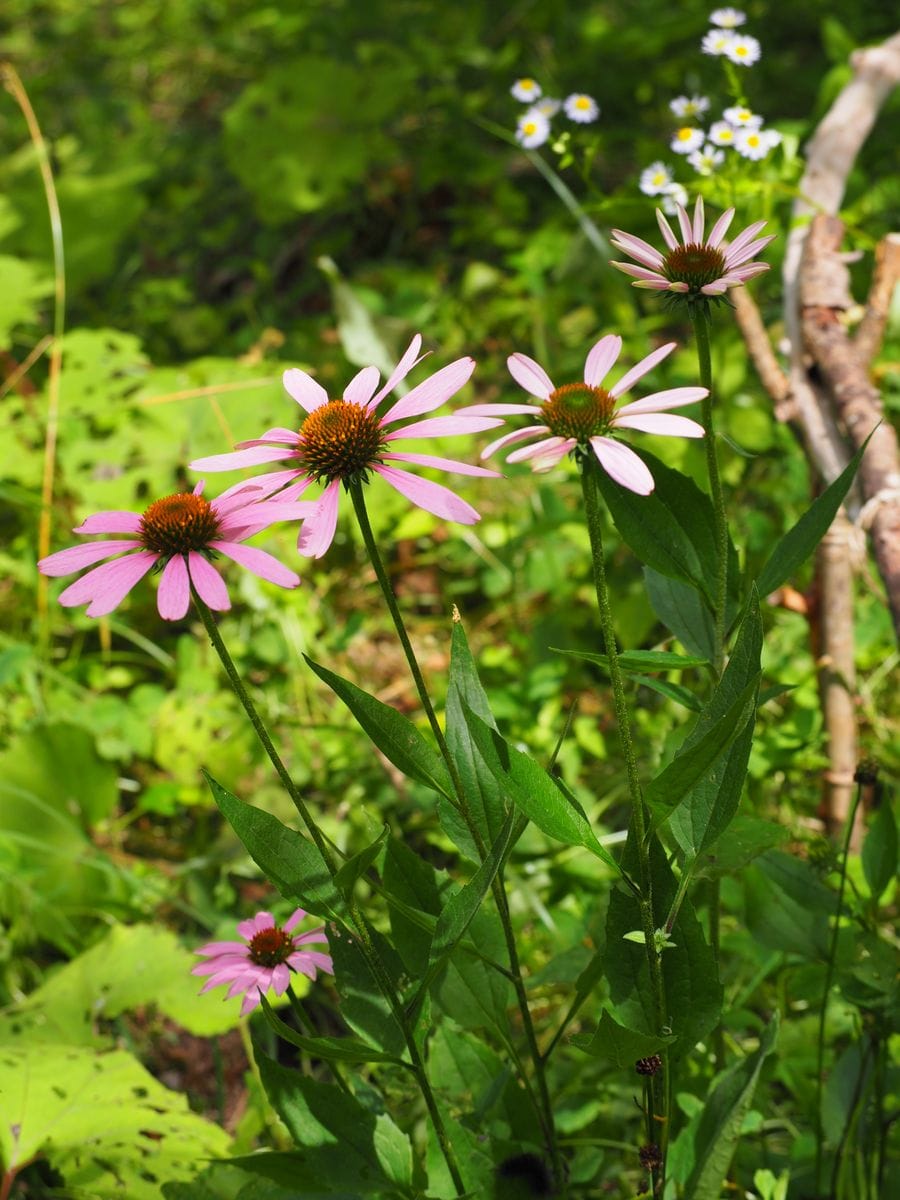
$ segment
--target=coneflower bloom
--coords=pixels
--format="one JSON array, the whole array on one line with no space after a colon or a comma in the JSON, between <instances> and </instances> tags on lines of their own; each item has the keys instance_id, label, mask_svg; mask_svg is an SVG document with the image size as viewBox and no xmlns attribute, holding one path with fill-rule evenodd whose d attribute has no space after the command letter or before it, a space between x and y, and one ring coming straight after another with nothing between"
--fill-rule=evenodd
<instances>
[{"instance_id":1,"label":"coneflower bloom","mask_svg":"<svg viewBox=\"0 0 900 1200\"><path fill-rule=\"evenodd\" d=\"M688 418L670 414L667 410L695 403L708 395L703 387L679 387L657 392L616 409L616 402L629 388L675 349L675 343L664 344L634 366L608 389L602 386L603 379L618 359L622 346L622 338L608 334L595 344L586 358L583 381L556 387L540 364L520 352L508 357L508 369L518 384L542 402L540 406L525 404L483 404L460 410L467 415L530 415L537 423L504 435L482 450L483 459L513 444L529 441L533 444L515 450L507 456L506 462L530 461L534 471L549 470L570 452L593 453L606 472L618 483L636 493L644 495L651 493L655 483L649 470L635 452L612 436L627 428L667 436L704 437L703 426Z\"/></svg>"},{"instance_id":2,"label":"coneflower bloom","mask_svg":"<svg viewBox=\"0 0 900 1200\"><path fill-rule=\"evenodd\" d=\"M331 956L316 950L303 949L307 945L327 942L323 925L297 936L291 932L308 914L298 907L283 925L278 927L271 913L259 912L254 917L238 923L237 930L245 942L231 941L211 942L194 951L208 960L194 967L190 973L197 976L210 976L202 988L200 995L217 986L229 985L226 999L244 993L240 1015L246 1015L259 1005L261 995L271 989L279 996L283 995L289 986L292 971L301 973L315 981L317 969L334 974Z\"/></svg>"},{"instance_id":3,"label":"coneflower bloom","mask_svg":"<svg viewBox=\"0 0 900 1200\"><path fill-rule=\"evenodd\" d=\"M80 534L126 534L126 539L97 541L71 547L43 558L37 565L43 574L53 577L68 575L115 555L124 554L89 571L60 594L59 602L66 607L86 604L89 618L110 614L153 567L162 569L156 604L161 617L172 621L184 617L188 609L192 587L209 608L224 612L231 607L225 583L211 561L221 554L263 578L288 589L298 586L301 578L268 553L240 543L278 521L302 519L316 508L310 503L263 502L261 489L245 482L209 502L202 495L204 484L201 480L192 493L179 493L156 500L142 514L129 511L105 511L90 516L73 531Z\"/></svg>"},{"instance_id":4,"label":"coneflower bloom","mask_svg":"<svg viewBox=\"0 0 900 1200\"><path fill-rule=\"evenodd\" d=\"M480 520L476 510L447 487L419 477L392 464L408 463L466 475L494 476L498 473L444 457L394 450L395 443L406 440L477 433L503 423L497 420L458 415L408 421L440 407L468 381L476 365L472 358L461 358L431 375L379 416L377 407L418 362L422 338L417 334L388 380L376 393L381 376L375 366L364 367L345 388L341 398L330 399L323 386L297 367L284 372L283 381L287 392L306 414L298 430L274 428L255 439L240 443L234 452L203 458L191 464L193 470L224 471L281 461L285 469L252 480L267 496L284 489L278 499L294 500L315 482L325 486L312 515L306 517L297 543L301 555L320 558L330 546L335 533L341 485L367 481L370 470L418 506L436 516L469 525Z\"/></svg>"},{"instance_id":5,"label":"coneflower bloom","mask_svg":"<svg viewBox=\"0 0 900 1200\"><path fill-rule=\"evenodd\" d=\"M664 255L642 239L619 230L613 230L612 244L633 258L637 264L612 262L613 266L634 278L634 286L683 295L688 299L713 298L769 269L768 264L751 261L775 236L756 237L767 222L761 220L752 224L728 244L723 241L735 214L734 208L729 209L718 218L706 238L703 200L698 196L692 222L683 206L676 207L682 242L678 241L663 214L657 210L659 225L668 250Z\"/></svg>"}]
</instances>

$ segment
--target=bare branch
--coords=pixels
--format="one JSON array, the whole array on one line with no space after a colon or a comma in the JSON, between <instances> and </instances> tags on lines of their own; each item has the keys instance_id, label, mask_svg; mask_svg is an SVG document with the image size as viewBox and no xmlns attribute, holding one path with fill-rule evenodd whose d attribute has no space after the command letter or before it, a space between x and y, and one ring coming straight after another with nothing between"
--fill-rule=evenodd
<instances>
[{"instance_id":1,"label":"bare branch","mask_svg":"<svg viewBox=\"0 0 900 1200\"><path fill-rule=\"evenodd\" d=\"M777 360L757 306L746 287L733 289L731 298L734 306L736 320L762 384L775 403L778 420L786 420L790 418L783 408L789 396L789 380Z\"/></svg>"},{"instance_id":2,"label":"bare branch","mask_svg":"<svg viewBox=\"0 0 900 1200\"><path fill-rule=\"evenodd\" d=\"M857 331L854 342L858 357L865 364L870 364L879 353L895 287L900 283L900 233L891 233L881 240L876 250L875 264L864 316Z\"/></svg>"}]
</instances>

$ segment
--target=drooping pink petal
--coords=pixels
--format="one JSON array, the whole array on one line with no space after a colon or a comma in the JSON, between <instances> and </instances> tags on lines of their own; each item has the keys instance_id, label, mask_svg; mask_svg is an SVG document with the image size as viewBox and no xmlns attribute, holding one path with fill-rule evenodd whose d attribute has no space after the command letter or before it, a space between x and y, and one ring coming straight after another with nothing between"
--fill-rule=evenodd
<instances>
[{"instance_id":1,"label":"drooping pink petal","mask_svg":"<svg viewBox=\"0 0 900 1200\"><path fill-rule=\"evenodd\" d=\"M480 458L485 459L504 447L511 444L544 434L549 433L549 428L544 425L536 425L510 432L492 442L481 451Z\"/></svg>"},{"instance_id":2,"label":"drooping pink petal","mask_svg":"<svg viewBox=\"0 0 900 1200\"><path fill-rule=\"evenodd\" d=\"M248 948L244 943L235 941L218 941L208 943L203 946L196 949L192 952L199 955L207 956L223 954L232 955L240 955L245 956L248 952Z\"/></svg>"},{"instance_id":3,"label":"drooping pink petal","mask_svg":"<svg viewBox=\"0 0 900 1200\"><path fill-rule=\"evenodd\" d=\"M388 453L383 455L384 460L406 462L465 475L488 477L502 477L501 473L496 471L455 460L424 454Z\"/></svg>"},{"instance_id":4,"label":"drooping pink petal","mask_svg":"<svg viewBox=\"0 0 900 1200\"><path fill-rule=\"evenodd\" d=\"M90 602L89 616L105 615L114 610L131 589L147 574L160 557L152 551L140 551L98 566L67 587L59 596L59 601L63 606L70 607Z\"/></svg>"},{"instance_id":5,"label":"drooping pink petal","mask_svg":"<svg viewBox=\"0 0 900 1200\"><path fill-rule=\"evenodd\" d=\"M698 387L680 387L660 391L624 405L617 410L616 417L649 413L660 412L694 403L704 398L707 393L707 389Z\"/></svg>"},{"instance_id":6,"label":"drooping pink petal","mask_svg":"<svg viewBox=\"0 0 900 1200\"><path fill-rule=\"evenodd\" d=\"M554 389L554 385L545 371L537 362L526 355L518 352L508 357L507 362L508 369L514 380L529 393L543 400L547 399Z\"/></svg>"},{"instance_id":7,"label":"drooping pink petal","mask_svg":"<svg viewBox=\"0 0 900 1200\"><path fill-rule=\"evenodd\" d=\"M295 936L293 940L296 946L313 943L327 943L327 937L325 933L324 926L321 926L302 934Z\"/></svg>"},{"instance_id":8,"label":"drooping pink petal","mask_svg":"<svg viewBox=\"0 0 900 1200\"><path fill-rule=\"evenodd\" d=\"M298 575L283 565L277 558L258 548L232 542L214 541L212 547L260 577L286 588L293 588L299 585L301 581Z\"/></svg>"},{"instance_id":9,"label":"drooping pink petal","mask_svg":"<svg viewBox=\"0 0 900 1200\"><path fill-rule=\"evenodd\" d=\"M513 451L505 460L510 464L525 461L550 453L569 439L553 436L535 444Z\"/></svg>"},{"instance_id":10,"label":"drooping pink petal","mask_svg":"<svg viewBox=\"0 0 900 1200\"><path fill-rule=\"evenodd\" d=\"M515 415L539 415L542 411L541 406L509 403L486 403L463 407L454 411L454 416L485 416L489 417Z\"/></svg>"},{"instance_id":11,"label":"drooping pink petal","mask_svg":"<svg viewBox=\"0 0 900 1200\"><path fill-rule=\"evenodd\" d=\"M406 376L421 359L418 357L422 341L421 337L417 332L412 339L406 351L384 385L371 400L368 407L370 411L376 409L381 402Z\"/></svg>"},{"instance_id":12,"label":"drooping pink petal","mask_svg":"<svg viewBox=\"0 0 900 1200\"><path fill-rule=\"evenodd\" d=\"M496 427L504 423L498 418L476 417L459 417L455 415L445 417L429 418L398 429L386 435L385 441L390 441L419 438L472 434Z\"/></svg>"},{"instance_id":13,"label":"drooping pink petal","mask_svg":"<svg viewBox=\"0 0 900 1200\"><path fill-rule=\"evenodd\" d=\"M639 289L661 291L666 290L678 292L687 292L689 289L687 284L670 282L660 275L654 278L652 277L644 279L635 279L633 286Z\"/></svg>"},{"instance_id":14,"label":"drooping pink petal","mask_svg":"<svg viewBox=\"0 0 900 1200\"><path fill-rule=\"evenodd\" d=\"M264 432L259 438L245 440L235 444L235 449L239 450L261 445L284 443L291 446L296 446L298 439L298 432L284 427L274 427Z\"/></svg>"},{"instance_id":15,"label":"drooping pink petal","mask_svg":"<svg viewBox=\"0 0 900 1200\"><path fill-rule=\"evenodd\" d=\"M345 388L343 394L344 400L364 407L368 405L374 394L380 380L380 373L375 366L368 366L361 369Z\"/></svg>"},{"instance_id":16,"label":"drooping pink petal","mask_svg":"<svg viewBox=\"0 0 900 1200\"><path fill-rule=\"evenodd\" d=\"M241 1005L240 1016L246 1016L259 1006L261 1001L261 994L259 988L253 988L248 990Z\"/></svg>"},{"instance_id":17,"label":"drooping pink petal","mask_svg":"<svg viewBox=\"0 0 900 1200\"><path fill-rule=\"evenodd\" d=\"M704 242L705 222L704 204L702 196L698 195L696 199L693 219L692 232L692 241L701 246Z\"/></svg>"},{"instance_id":18,"label":"drooping pink petal","mask_svg":"<svg viewBox=\"0 0 900 1200\"><path fill-rule=\"evenodd\" d=\"M331 545L335 533L338 514L340 479L334 479L326 488L319 499L315 512L304 521L298 537L298 551L302 556L320 558Z\"/></svg>"},{"instance_id":19,"label":"drooping pink petal","mask_svg":"<svg viewBox=\"0 0 900 1200\"><path fill-rule=\"evenodd\" d=\"M283 995L289 986L291 973L289 967L283 963L279 963L272 969L272 983L274 991L278 996Z\"/></svg>"},{"instance_id":20,"label":"drooping pink petal","mask_svg":"<svg viewBox=\"0 0 900 1200\"><path fill-rule=\"evenodd\" d=\"M588 353L585 364L584 381L589 387L599 387L608 371L616 361L622 348L622 339L615 335L606 335L597 342Z\"/></svg>"},{"instance_id":21,"label":"drooping pink petal","mask_svg":"<svg viewBox=\"0 0 900 1200\"><path fill-rule=\"evenodd\" d=\"M640 495L649 495L654 489L654 480L649 470L640 458L626 446L609 438L597 436L590 439L591 445L601 465L615 482Z\"/></svg>"},{"instance_id":22,"label":"drooping pink petal","mask_svg":"<svg viewBox=\"0 0 900 1200\"><path fill-rule=\"evenodd\" d=\"M191 582L200 597L209 608L218 611L228 611L231 606L225 582L214 566L201 554L195 551L190 551L188 557L188 565ZM220 546L228 543L219 543Z\"/></svg>"},{"instance_id":23,"label":"drooping pink petal","mask_svg":"<svg viewBox=\"0 0 900 1200\"><path fill-rule=\"evenodd\" d=\"M723 276L711 283L703 285L700 289L702 294L711 296L720 295L727 291L729 287L741 281L727 276Z\"/></svg>"},{"instance_id":24,"label":"drooping pink petal","mask_svg":"<svg viewBox=\"0 0 900 1200\"><path fill-rule=\"evenodd\" d=\"M669 250L674 250L678 247L679 243L672 230L661 209L656 209L657 220L663 237Z\"/></svg>"},{"instance_id":25,"label":"drooping pink petal","mask_svg":"<svg viewBox=\"0 0 900 1200\"><path fill-rule=\"evenodd\" d=\"M283 375L283 386L292 398L310 414L328 401L328 395L324 388L305 372L298 368L293 368L285 371Z\"/></svg>"},{"instance_id":26,"label":"drooping pink petal","mask_svg":"<svg viewBox=\"0 0 900 1200\"><path fill-rule=\"evenodd\" d=\"M161 576L157 598L157 605L160 616L168 620L177 620L183 618L188 610L190 599L190 580L185 560L182 554L175 554L166 565Z\"/></svg>"},{"instance_id":27,"label":"drooping pink petal","mask_svg":"<svg viewBox=\"0 0 900 1200\"><path fill-rule=\"evenodd\" d=\"M687 417L665 413L648 413L639 415L616 417L611 424L615 428L627 428L664 436L679 436L691 438L702 438L705 434L703 426Z\"/></svg>"},{"instance_id":28,"label":"drooping pink petal","mask_svg":"<svg viewBox=\"0 0 900 1200\"><path fill-rule=\"evenodd\" d=\"M684 207L680 204L676 206L676 212L684 246L690 244L692 240L693 231L693 227L689 217Z\"/></svg>"},{"instance_id":29,"label":"drooping pink petal","mask_svg":"<svg viewBox=\"0 0 900 1200\"><path fill-rule=\"evenodd\" d=\"M437 516L467 525L476 523L480 518L476 510L447 487L396 468L376 464L373 469L398 491L419 507Z\"/></svg>"},{"instance_id":30,"label":"drooping pink petal","mask_svg":"<svg viewBox=\"0 0 900 1200\"><path fill-rule=\"evenodd\" d=\"M134 534L139 532L141 527L141 514L125 511L104 511L89 516L81 525L74 528L74 532L81 534L128 533Z\"/></svg>"},{"instance_id":31,"label":"drooping pink petal","mask_svg":"<svg viewBox=\"0 0 900 1200\"><path fill-rule=\"evenodd\" d=\"M295 457L297 453L296 447L281 448L276 446L261 445L246 449L210 456L193 461L189 465L192 470L214 471L227 471L257 465L268 462L281 461Z\"/></svg>"},{"instance_id":32,"label":"drooping pink petal","mask_svg":"<svg viewBox=\"0 0 900 1200\"><path fill-rule=\"evenodd\" d=\"M111 540L104 542L96 542L73 546L45 557L38 562L38 567L42 574L51 577L65 576L125 550L137 548L143 544L135 540Z\"/></svg>"},{"instance_id":33,"label":"drooping pink petal","mask_svg":"<svg viewBox=\"0 0 900 1200\"><path fill-rule=\"evenodd\" d=\"M634 264L615 261L610 261L610 265L626 274L646 283L657 285L659 290L665 290L669 285L669 281L662 274Z\"/></svg>"},{"instance_id":34,"label":"drooping pink petal","mask_svg":"<svg viewBox=\"0 0 900 1200\"><path fill-rule=\"evenodd\" d=\"M379 423L383 427L398 420L432 411L437 408L462 388L468 381L474 371L476 364L474 358L464 357L451 363L438 371L412 389L406 396L398 400L388 411Z\"/></svg>"},{"instance_id":35,"label":"drooping pink petal","mask_svg":"<svg viewBox=\"0 0 900 1200\"><path fill-rule=\"evenodd\" d=\"M634 235L615 229L610 240L613 245L620 249L643 265L651 269L657 270L662 268L664 260L659 251L642 239Z\"/></svg>"},{"instance_id":36,"label":"drooping pink petal","mask_svg":"<svg viewBox=\"0 0 900 1200\"><path fill-rule=\"evenodd\" d=\"M609 393L613 398L617 398L629 389L634 383L645 375L670 354L677 347L675 342L664 344L653 351L628 371L609 389Z\"/></svg>"},{"instance_id":37,"label":"drooping pink petal","mask_svg":"<svg viewBox=\"0 0 900 1200\"><path fill-rule=\"evenodd\" d=\"M287 932L291 932L307 915L306 911L298 907L291 914L283 924L282 929ZM416 334L420 345L421 338Z\"/></svg>"},{"instance_id":38,"label":"drooping pink petal","mask_svg":"<svg viewBox=\"0 0 900 1200\"><path fill-rule=\"evenodd\" d=\"M317 502L282 501L280 495L271 500L248 504L226 514L220 522L219 533L226 541L242 540L250 536L249 529L258 532L276 522L300 520L312 515Z\"/></svg>"},{"instance_id":39,"label":"drooping pink petal","mask_svg":"<svg viewBox=\"0 0 900 1200\"><path fill-rule=\"evenodd\" d=\"M323 954L316 952L301 952L289 957L287 962L299 972L314 980L317 968L330 974L334 974L333 961L330 955Z\"/></svg>"},{"instance_id":40,"label":"drooping pink petal","mask_svg":"<svg viewBox=\"0 0 900 1200\"><path fill-rule=\"evenodd\" d=\"M560 444L546 453L538 456L531 460L532 470L537 473L542 473L550 470L577 445L577 440L573 438L564 438Z\"/></svg>"},{"instance_id":41,"label":"drooping pink petal","mask_svg":"<svg viewBox=\"0 0 900 1200\"><path fill-rule=\"evenodd\" d=\"M733 207L726 210L717 220L711 230L707 241L707 245L713 248L717 248L727 232L734 217L736 209Z\"/></svg>"}]
</instances>

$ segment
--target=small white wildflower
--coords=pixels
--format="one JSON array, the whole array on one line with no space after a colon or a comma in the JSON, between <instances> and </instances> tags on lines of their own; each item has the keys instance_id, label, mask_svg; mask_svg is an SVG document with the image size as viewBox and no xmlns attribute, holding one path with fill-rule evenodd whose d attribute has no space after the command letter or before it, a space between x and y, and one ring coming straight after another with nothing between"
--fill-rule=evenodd
<instances>
[{"instance_id":1,"label":"small white wildflower","mask_svg":"<svg viewBox=\"0 0 900 1200\"><path fill-rule=\"evenodd\" d=\"M714 10L710 15L710 22L714 25L726 29L733 29L743 24L746 20L746 14L735 9L731 7Z\"/></svg>"},{"instance_id":2,"label":"small white wildflower","mask_svg":"<svg viewBox=\"0 0 900 1200\"><path fill-rule=\"evenodd\" d=\"M664 194L673 181L671 171L667 165L660 161L655 161L641 172L639 186L641 192L649 196Z\"/></svg>"},{"instance_id":3,"label":"small white wildflower","mask_svg":"<svg viewBox=\"0 0 900 1200\"><path fill-rule=\"evenodd\" d=\"M518 121L515 135L517 140L524 148L533 149L542 145L547 141L550 134L550 125L546 116L534 109L529 109Z\"/></svg>"},{"instance_id":4,"label":"small white wildflower","mask_svg":"<svg viewBox=\"0 0 900 1200\"><path fill-rule=\"evenodd\" d=\"M703 130L688 126L677 129L671 140L670 147L674 152L681 154L688 154L698 149L703 145L706 136Z\"/></svg>"},{"instance_id":5,"label":"small white wildflower","mask_svg":"<svg viewBox=\"0 0 900 1200\"><path fill-rule=\"evenodd\" d=\"M542 94L542 90L535 80L530 78L520 78L515 81L511 89L511 93L515 99L525 103L530 103L539 99Z\"/></svg>"},{"instance_id":6,"label":"small white wildflower","mask_svg":"<svg viewBox=\"0 0 900 1200\"><path fill-rule=\"evenodd\" d=\"M570 119L578 123L591 123L598 117L600 109L595 100L589 95L575 92L567 97L563 105L565 113Z\"/></svg>"},{"instance_id":7,"label":"small white wildflower","mask_svg":"<svg viewBox=\"0 0 900 1200\"><path fill-rule=\"evenodd\" d=\"M762 124L762 117L755 114L748 108L741 106L735 106L725 109L723 115L725 120L734 127L759 128Z\"/></svg>"},{"instance_id":8,"label":"small white wildflower","mask_svg":"<svg viewBox=\"0 0 900 1200\"><path fill-rule=\"evenodd\" d=\"M733 146L735 142L736 132L735 127L725 120L713 123L708 134L709 141L718 146Z\"/></svg>"},{"instance_id":9,"label":"small white wildflower","mask_svg":"<svg viewBox=\"0 0 900 1200\"><path fill-rule=\"evenodd\" d=\"M688 194L686 188L679 183L673 182L663 195L662 205L664 213L668 215L676 215L678 207L685 207L688 202Z\"/></svg>"},{"instance_id":10,"label":"small white wildflower","mask_svg":"<svg viewBox=\"0 0 900 1200\"><path fill-rule=\"evenodd\" d=\"M724 162L725 156L724 151L712 144L708 144L701 150L694 151L687 158L687 162L701 175L710 175Z\"/></svg>"},{"instance_id":11,"label":"small white wildflower","mask_svg":"<svg viewBox=\"0 0 900 1200\"><path fill-rule=\"evenodd\" d=\"M736 38L732 31L725 29L712 29L702 38L701 47L703 53L714 56L721 56L726 54L731 43Z\"/></svg>"},{"instance_id":12,"label":"small white wildflower","mask_svg":"<svg viewBox=\"0 0 900 1200\"><path fill-rule=\"evenodd\" d=\"M680 119L688 119L701 116L707 112L710 106L709 99L703 96L697 95L691 97L680 96L670 101L669 107L673 114Z\"/></svg>"},{"instance_id":13,"label":"small white wildflower","mask_svg":"<svg viewBox=\"0 0 900 1200\"><path fill-rule=\"evenodd\" d=\"M751 160L758 160L764 158L774 146L781 141L780 135L775 131L754 128L736 130L735 141L735 148L740 155Z\"/></svg>"},{"instance_id":14,"label":"small white wildflower","mask_svg":"<svg viewBox=\"0 0 900 1200\"><path fill-rule=\"evenodd\" d=\"M761 48L758 40L748 35L742 36L733 36L724 51L729 60L738 65L748 67L756 63L761 55Z\"/></svg>"},{"instance_id":15,"label":"small white wildflower","mask_svg":"<svg viewBox=\"0 0 900 1200\"><path fill-rule=\"evenodd\" d=\"M534 110L540 113L549 119L556 115L560 111L562 104L560 100L549 96L540 99L533 107Z\"/></svg>"}]
</instances>

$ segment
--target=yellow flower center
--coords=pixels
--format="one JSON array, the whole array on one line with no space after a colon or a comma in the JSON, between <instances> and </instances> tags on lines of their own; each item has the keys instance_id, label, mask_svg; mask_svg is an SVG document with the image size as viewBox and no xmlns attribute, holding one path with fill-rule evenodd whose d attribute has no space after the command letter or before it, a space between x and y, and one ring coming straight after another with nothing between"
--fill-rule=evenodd
<instances>
[{"instance_id":1,"label":"yellow flower center","mask_svg":"<svg viewBox=\"0 0 900 1200\"><path fill-rule=\"evenodd\" d=\"M308 474L317 480L323 479L328 482L338 478L346 480L362 474L377 461L385 446L385 439L376 413L367 411L363 406L340 399L332 399L307 416L300 430L297 455Z\"/></svg>"},{"instance_id":2,"label":"yellow flower center","mask_svg":"<svg viewBox=\"0 0 900 1200\"><path fill-rule=\"evenodd\" d=\"M146 548L166 558L192 551L204 551L218 535L220 522L209 502L201 496L190 493L180 493L171 495L157 500L146 509L141 518L139 536Z\"/></svg>"}]
</instances>

